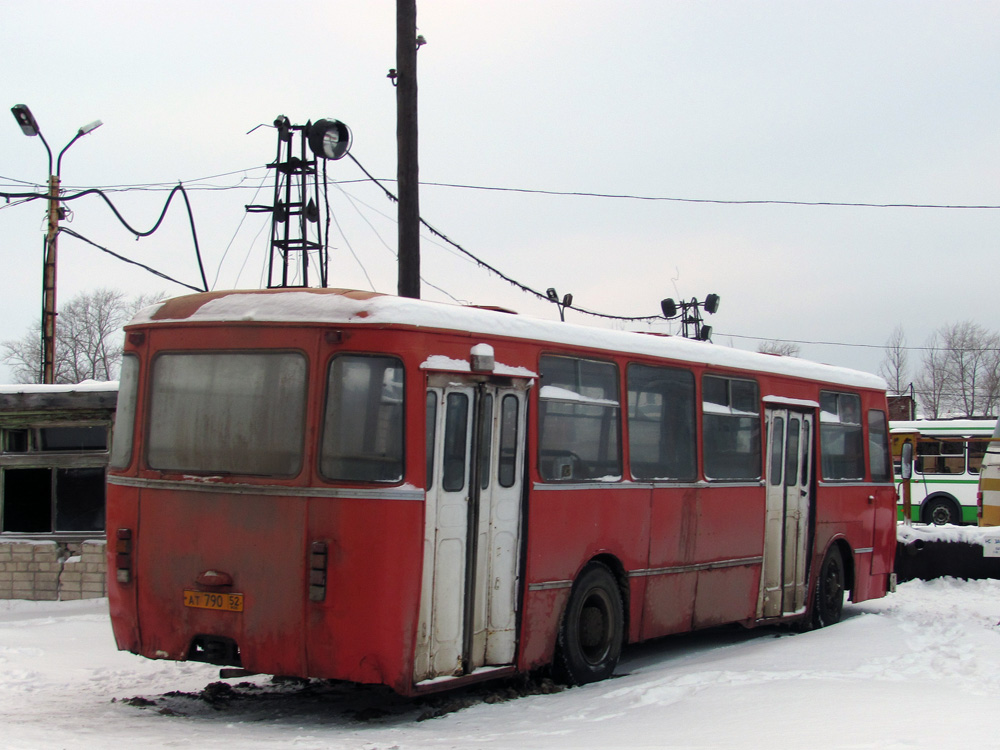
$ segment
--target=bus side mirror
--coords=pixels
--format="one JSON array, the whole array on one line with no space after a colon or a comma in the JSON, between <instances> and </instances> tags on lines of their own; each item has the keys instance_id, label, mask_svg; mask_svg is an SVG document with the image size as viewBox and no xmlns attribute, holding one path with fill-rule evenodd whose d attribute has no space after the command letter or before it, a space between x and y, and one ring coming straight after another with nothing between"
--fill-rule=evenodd
<instances>
[{"instance_id":1,"label":"bus side mirror","mask_svg":"<svg viewBox=\"0 0 1000 750\"><path fill-rule=\"evenodd\" d=\"M913 464L913 445L911 442L907 442L902 445L901 464L901 479L908 480L912 478Z\"/></svg>"}]
</instances>

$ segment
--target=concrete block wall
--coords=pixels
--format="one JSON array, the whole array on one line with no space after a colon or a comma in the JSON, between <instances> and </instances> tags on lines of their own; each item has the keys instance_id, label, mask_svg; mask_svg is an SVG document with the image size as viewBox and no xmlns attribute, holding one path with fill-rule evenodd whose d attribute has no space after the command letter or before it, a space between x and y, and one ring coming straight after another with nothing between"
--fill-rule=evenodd
<instances>
[{"instance_id":1,"label":"concrete block wall","mask_svg":"<svg viewBox=\"0 0 1000 750\"><path fill-rule=\"evenodd\" d=\"M106 596L105 564L105 542L101 540L67 543L51 541L0 540L0 599L63 600L97 598Z\"/></svg>"}]
</instances>

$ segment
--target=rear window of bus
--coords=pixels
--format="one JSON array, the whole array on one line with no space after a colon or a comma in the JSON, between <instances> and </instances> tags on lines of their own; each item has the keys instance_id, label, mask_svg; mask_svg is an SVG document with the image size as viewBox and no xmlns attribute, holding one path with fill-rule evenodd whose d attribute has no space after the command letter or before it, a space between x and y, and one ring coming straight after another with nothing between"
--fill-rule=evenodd
<instances>
[{"instance_id":1,"label":"rear window of bus","mask_svg":"<svg viewBox=\"0 0 1000 750\"><path fill-rule=\"evenodd\" d=\"M147 462L151 468L165 471L272 476L294 476L300 472L303 454L307 374L307 360L299 352L261 352L163 353L154 360L151 376Z\"/></svg>"}]
</instances>

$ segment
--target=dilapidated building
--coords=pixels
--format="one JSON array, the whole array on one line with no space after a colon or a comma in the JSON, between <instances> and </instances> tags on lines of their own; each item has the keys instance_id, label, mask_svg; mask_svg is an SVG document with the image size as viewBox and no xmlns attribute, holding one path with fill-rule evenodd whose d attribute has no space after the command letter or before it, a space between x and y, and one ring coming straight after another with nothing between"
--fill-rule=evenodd
<instances>
[{"instance_id":1,"label":"dilapidated building","mask_svg":"<svg viewBox=\"0 0 1000 750\"><path fill-rule=\"evenodd\" d=\"M117 396L117 382L70 385L34 385L0 386L0 598L45 599L85 598L104 595L105 475Z\"/></svg>"}]
</instances>

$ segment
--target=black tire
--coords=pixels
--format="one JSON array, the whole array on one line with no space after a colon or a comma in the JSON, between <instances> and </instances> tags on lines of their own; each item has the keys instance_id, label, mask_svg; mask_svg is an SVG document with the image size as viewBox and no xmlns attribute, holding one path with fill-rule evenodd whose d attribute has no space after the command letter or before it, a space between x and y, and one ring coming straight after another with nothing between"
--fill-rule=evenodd
<instances>
[{"instance_id":1,"label":"black tire","mask_svg":"<svg viewBox=\"0 0 1000 750\"><path fill-rule=\"evenodd\" d=\"M556 665L556 677L569 684L579 685L601 680L610 676L617 665L621 652L624 634L624 622L622 596L616 580L606 565L597 562L587 565L574 584L559 632Z\"/></svg>"},{"instance_id":2,"label":"black tire","mask_svg":"<svg viewBox=\"0 0 1000 750\"><path fill-rule=\"evenodd\" d=\"M839 549L835 544L828 552L822 564L817 582L812 615L812 624L814 628L819 628L834 624L840 621L842 613L845 589L845 575L843 559Z\"/></svg>"},{"instance_id":3,"label":"black tire","mask_svg":"<svg viewBox=\"0 0 1000 750\"><path fill-rule=\"evenodd\" d=\"M923 511L923 516L926 523L935 525L956 524L961 524L961 514L955 503L946 498L939 497L933 499L928 502Z\"/></svg>"}]
</instances>

